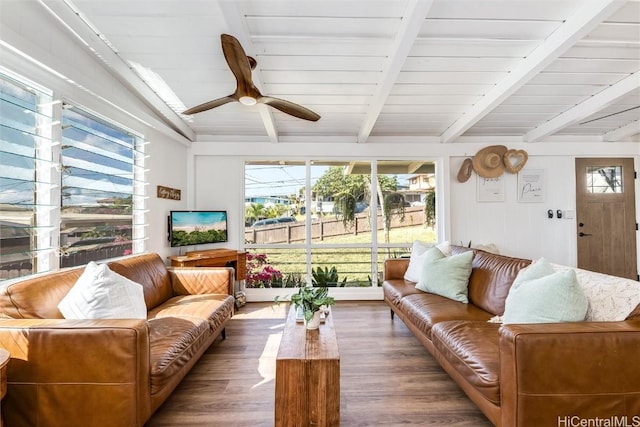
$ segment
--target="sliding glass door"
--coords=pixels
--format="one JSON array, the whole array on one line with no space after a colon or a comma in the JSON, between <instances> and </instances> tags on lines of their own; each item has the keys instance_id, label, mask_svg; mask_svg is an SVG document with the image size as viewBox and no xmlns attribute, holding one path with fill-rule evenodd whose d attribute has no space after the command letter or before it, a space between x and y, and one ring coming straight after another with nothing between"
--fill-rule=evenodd
<instances>
[{"instance_id":1,"label":"sliding glass door","mask_svg":"<svg viewBox=\"0 0 640 427\"><path fill-rule=\"evenodd\" d=\"M247 288L292 287L308 284L336 287L378 287L381 280L382 263L385 258L407 254L413 240L435 241L435 169L433 161L397 160L305 160L258 160L245 162L245 199L244 203L245 245L248 255L248 269Z\"/></svg>"}]
</instances>

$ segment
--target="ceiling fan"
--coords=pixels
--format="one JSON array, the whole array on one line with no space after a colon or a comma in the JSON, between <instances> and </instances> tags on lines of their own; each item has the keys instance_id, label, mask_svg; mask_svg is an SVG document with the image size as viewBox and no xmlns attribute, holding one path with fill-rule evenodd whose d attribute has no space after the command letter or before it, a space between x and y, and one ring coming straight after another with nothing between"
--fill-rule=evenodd
<instances>
[{"instance_id":1,"label":"ceiling fan","mask_svg":"<svg viewBox=\"0 0 640 427\"><path fill-rule=\"evenodd\" d=\"M247 56L239 41L233 36L226 34L222 34L221 39L222 49L227 63L230 69L236 78L237 86L235 92L227 96L210 101L204 103L186 110L181 114L191 115L212 109L234 101L240 102L245 105L254 105L258 103L262 103L277 109L285 113L305 120L316 121L320 119L320 115L306 108L292 102L277 98L262 95L258 88L253 84L251 74L257 63L254 58Z\"/></svg>"}]
</instances>

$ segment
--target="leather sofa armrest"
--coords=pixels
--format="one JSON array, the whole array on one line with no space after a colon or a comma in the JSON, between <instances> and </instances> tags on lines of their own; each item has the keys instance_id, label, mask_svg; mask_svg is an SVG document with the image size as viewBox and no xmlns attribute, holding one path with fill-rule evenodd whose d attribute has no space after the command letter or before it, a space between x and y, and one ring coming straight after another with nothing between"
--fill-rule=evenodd
<instances>
[{"instance_id":1,"label":"leather sofa armrest","mask_svg":"<svg viewBox=\"0 0 640 427\"><path fill-rule=\"evenodd\" d=\"M383 280L388 280L403 279L409 264L409 258L390 258L384 260L384 276Z\"/></svg>"},{"instance_id":2,"label":"leather sofa armrest","mask_svg":"<svg viewBox=\"0 0 640 427\"><path fill-rule=\"evenodd\" d=\"M173 291L175 295L215 294L234 295L234 269L231 267L197 267L193 268L187 267L173 267L168 269L171 279Z\"/></svg>"},{"instance_id":3,"label":"leather sofa armrest","mask_svg":"<svg viewBox=\"0 0 640 427\"><path fill-rule=\"evenodd\" d=\"M107 420L110 426L140 426L150 417L150 363L149 330L146 320L123 319L110 320L23 319L0 319L0 347L7 349L11 356L7 372L8 391L3 403L2 414L6 425L36 425L44 419L52 423L74 420L72 425L97 426Z\"/></svg>"},{"instance_id":4,"label":"leather sofa armrest","mask_svg":"<svg viewBox=\"0 0 640 427\"><path fill-rule=\"evenodd\" d=\"M618 417L631 423L634 416L640 423L640 371L637 367L637 362L640 358L640 321L618 322L582 322L549 324L503 325L500 329L500 374L502 425L515 427L553 425L575 425L576 420Z\"/></svg>"}]
</instances>

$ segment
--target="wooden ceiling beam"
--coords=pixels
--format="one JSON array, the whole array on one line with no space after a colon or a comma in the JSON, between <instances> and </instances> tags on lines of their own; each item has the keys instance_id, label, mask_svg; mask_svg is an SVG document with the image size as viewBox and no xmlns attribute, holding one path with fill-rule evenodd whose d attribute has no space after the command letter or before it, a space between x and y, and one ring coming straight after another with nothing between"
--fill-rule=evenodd
<instances>
[{"instance_id":1,"label":"wooden ceiling beam","mask_svg":"<svg viewBox=\"0 0 640 427\"><path fill-rule=\"evenodd\" d=\"M237 38L248 56L256 57L255 53L256 51L253 45L244 13L239 9L244 2L225 1L220 3L224 18L229 29L232 29L232 35ZM275 143L279 143L279 137L271 108L263 104L259 104L254 107L258 108L261 118L270 142ZM255 86L264 94L260 73L261 67L259 61L252 73L252 80Z\"/></svg>"},{"instance_id":2,"label":"wooden ceiling beam","mask_svg":"<svg viewBox=\"0 0 640 427\"><path fill-rule=\"evenodd\" d=\"M424 162L412 162L408 164L407 169L407 173L409 174L413 174L417 172L424 164Z\"/></svg>"},{"instance_id":3,"label":"wooden ceiling beam","mask_svg":"<svg viewBox=\"0 0 640 427\"><path fill-rule=\"evenodd\" d=\"M354 171L356 166L356 162L355 161L351 161L346 167L345 174L348 175L353 174L353 170Z\"/></svg>"},{"instance_id":4,"label":"wooden ceiling beam","mask_svg":"<svg viewBox=\"0 0 640 427\"><path fill-rule=\"evenodd\" d=\"M624 4L623 0L596 0L584 2L582 6L574 15L570 17L513 70L457 121L442 134L441 141L447 143L454 141L528 82L577 42L594 29Z\"/></svg>"},{"instance_id":5,"label":"wooden ceiling beam","mask_svg":"<svg viewBox=\"0 0 640 427\"><path fill-rule=\"evenodd\" d=\"M640 120L638 120L626 125L612 131L608 132L603 135L603 140L607 142L616 142L633 135L640 133Z\"/></svg>"},{"instance_id":6,"label":"wooden ceiling beam","mask_svg":"<svg viewBox=\"0 0 640 427\"><path fill-rule=\"evenodd\" d=\"M635 72L608 88L589 98L585 101L566 111L525 134L523 138L524 142L536 142L556 132L561 129L572 125L594 114L619 100L640 87L640 72Z\"/></svg>"},{"instance_id":7,"label":"wooden ceiling beam","mask_svg":"<svg viewBox=\"0 0 640 427\"><path fill-rule=\"evenodd\" d=\"M378 89L372 98L362 125L359 131L357 140L360 144L366 142L374 126L395 83L405 61L432 5L433 0L410 0L404 13L400 27L396 34L390 54L387 58L383 71L383 75L378 84Z\"/></svg>"},{"instance_id":8,"label":"wooden ceiling beam","mask_svg":"<svg viewBox=\"0 0 640 427\"><path fill-rule=\"evenodd\" d=\"M163 126L168 126L174 132L191 142L195 141L196 136L193 130L187 125L182 117L170 108L160 96L149 87L137 73L133 71L131 66L107 44L106 40L91 27L78 11L65 2L50 0L41 0L40 5L56 19L60 22L62 26L90 51L104 62L106 68L125 86L145 100L152 109L162 118ZM112 100L114 106L118 103Z\"/></svg>"}]
</instances>

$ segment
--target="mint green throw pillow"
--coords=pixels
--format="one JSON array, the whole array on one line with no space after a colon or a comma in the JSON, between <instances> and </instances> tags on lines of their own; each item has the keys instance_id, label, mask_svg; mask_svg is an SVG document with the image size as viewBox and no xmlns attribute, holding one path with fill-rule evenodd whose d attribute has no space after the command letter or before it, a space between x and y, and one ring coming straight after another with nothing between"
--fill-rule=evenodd
<instances>
[{"instance_id":1,"label":"mint green throw pillow","mask_svg":"<svg viewBox=\"0 0 640 427\"><path fill-rule=\"evenodd\" d=\"M527 267L519 271L512 285L512 288L518 286L523 282L539 278L553 274L555 271L552 265L544 258L541 258L531 264Z\"/></svg>"},{"instance_id":2,"label":"mint green throw pillow","mask_svg":"<svg viewBox=\"0 0 640 427\"><path fill-rule=\"evenodd\" d=\"M435 247L430 249L424 254L423 269L419 281L416 285L416 288L422 291L436 294L459 302L468 303L468 281L472 270L473 250L456 255L446 256L437 248Z\"/></svg>"},{"instance_id":3,"label":"mint green throw pillow","mask_svg":"<svg viewBox=\"0 0 640 427\"><path fill-rule=\"evenodd\" d=\"M511 288L505 302L505 309L503 319L503 324L524 323L550 323L580 321L584 320L588 307L588 301L577 280L574 269L544 275L543 271L549 271L542 265L530 271L526 271L536 266L540 260L526 270L522 271L525 280L518 275ZM542 277L535 277L541 273Z\"/></svg>"}]
</instances>

